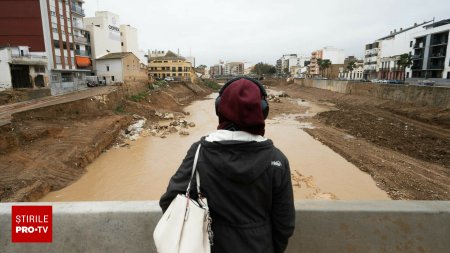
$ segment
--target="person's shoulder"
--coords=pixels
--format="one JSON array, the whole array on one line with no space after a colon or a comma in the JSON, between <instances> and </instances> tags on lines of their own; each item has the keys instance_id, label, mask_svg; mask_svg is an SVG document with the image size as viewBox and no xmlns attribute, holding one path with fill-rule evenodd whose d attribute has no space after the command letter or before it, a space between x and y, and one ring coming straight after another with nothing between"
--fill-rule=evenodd
<instances>
[{"instance_id":1,"label":"person's shoulder","mask_svg":"<svg viewBox=\"0 0 450 253\"><path fill-rule=\"evenodd\" d=\"M286 158L286 157L282 151L277 147L271 139L267 139L266 141L271 147L273 151L277 155L281 157Z\"/></svg>"}]
</instances>

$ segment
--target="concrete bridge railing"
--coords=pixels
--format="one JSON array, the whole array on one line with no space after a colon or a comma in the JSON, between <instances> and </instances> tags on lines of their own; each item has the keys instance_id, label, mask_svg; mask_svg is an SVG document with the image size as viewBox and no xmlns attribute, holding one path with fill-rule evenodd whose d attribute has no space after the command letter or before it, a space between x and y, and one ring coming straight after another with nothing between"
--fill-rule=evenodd
<instances>
[{"instance_id":1,"label":"concrete bridge railing","mask_svg":"<svg viewBox=\"0 0 450 253\"><path fill-rule=\"evenodd\" d=\"M296 205L296 227L295 234L290 240L287 252L327 252L413 252L446 253L450 252L450 201L298 201ZM156 252L152 237L153 230L161 215L158 203L153 201L144 201L140 202L84 202L62 203L0 203L0 252L109 252ZM11 205L53 205L53 243L11 243Z\"/></svg>"}]
</instances>

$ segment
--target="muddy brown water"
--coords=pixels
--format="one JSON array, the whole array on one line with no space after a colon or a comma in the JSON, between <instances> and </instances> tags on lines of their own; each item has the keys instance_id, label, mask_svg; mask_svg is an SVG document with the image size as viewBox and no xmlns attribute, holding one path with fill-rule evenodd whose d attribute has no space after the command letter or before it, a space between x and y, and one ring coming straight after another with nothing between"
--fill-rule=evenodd
<instances>
[{"instance_id":1,"label":"muddy brown water","mask_svg":"<svg viewBox=\"0 0 450 253\"><path fill-rule=\"evenodd\" d=\"M77 181L64 189L50 193L40 200L47 202L78 201L145 200L158 200L165 191L169 180L176 170L184 157L190 145L206 134L216 130L217 118L214 112L214 99L209 99L196 102L186 108L191 114L186 120L196 122L196 127L189 129L190 136L183 136L173 134L164 139L157 137L144 137L132 142L128 148L111 149L104 153L87 168L87 172ZM299 115L284 115L267 121L266 136L274 141L275 145L283 151L289 160L292 174L295 199L330 199L353 200L374 200L389 199L388 195L378 187L369 175L361 171L332 150L315 139L301 129L314 126L307 123L299 123L294 117L307 117L326 109L318 105L299 101L299 105L307 107L307 113Z\"/></svg>"}]
</instances>

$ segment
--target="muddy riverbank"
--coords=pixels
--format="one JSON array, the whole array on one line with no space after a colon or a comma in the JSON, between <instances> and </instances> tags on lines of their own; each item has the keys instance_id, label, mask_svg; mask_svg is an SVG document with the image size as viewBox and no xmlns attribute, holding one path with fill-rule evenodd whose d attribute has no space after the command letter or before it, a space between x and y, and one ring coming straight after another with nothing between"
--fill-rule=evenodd
<instances>
[{"instance_id":1,"label":"muddy riverbank","mask_svg":"<svg viewBox=\"0 0 450 253\"><path fill-rule=\"evenodd\" d=\"M77 180L86 172L85 167L97 158L102 152L113 144L117 136L135 120L134 114L149 115L148 123L157 122L162 115L155 112L174 113L181 112L183 107L193 101L203 97L211 92L206 86L182 83L172 83L169 87L153 90L139 90L131 96L126 86L101 94L81 99L70 99L61 103L56 103L14 114L10 123L1 127L0 132L0 198L1 202L20 201L35 201L51 191L62 189ZM159 99L149 99L153 96Z\"/></svg>"},{"instance_id":2,"label":"muddy riverbank","mask_svg":"<svg viewBox=\"0 0 450 253\"><path fill-rule=\"evenodd\" d=\"M450 115L450 110L443 108L427 107L384 100L366 96L347 95L314 88L308 88L292 85L276 85L277 89L284 90L294 98L298 98L313 102L320 105L329 106L330 110L322 112L305 122L312 122L316 127L304 130L368 174L377 182L378 186L387 192L392 199L433 200L450 200L450 126L448 122ZM300 116L299 121L304 122Z\"/></svg>"},{"instance_id":3,"label":"muddy riverbank","mask_svg":"<svg viewBox=\"0 0 450 253\"><path fill-rule=\"evenodd\" d=\"M59 191L53 192L44 197L40 201L79 201L102 200L157 200L164 192L170 178L175 172L185 155L190 145L206 134L215 130L217 125L217 118L214 112L214 95L208 99L195 102L185 109L190 115L184 119L189 122L195 122L195 127L189 129L189 136L181 136L175 133L162 138L155 136L142 137L136 141L132 141L122 148L110 149L86 168L88 172L73 184ZM271 104L274 110L271 119L267 121L266 134L287 156L290 162L296 199L389 199L388 195L377 187L375 182L366 174L302 130L306 127L315 127L307 124L302 124L295 119L298 115L290 113L294 112L309 118L319 112L328 109L297 100L286 100L282 102L287 108L281 113L276 113L279 108L275 103ZM160 125L169 124L169 121L161 121Z\"/></svg>"}]
</instances>

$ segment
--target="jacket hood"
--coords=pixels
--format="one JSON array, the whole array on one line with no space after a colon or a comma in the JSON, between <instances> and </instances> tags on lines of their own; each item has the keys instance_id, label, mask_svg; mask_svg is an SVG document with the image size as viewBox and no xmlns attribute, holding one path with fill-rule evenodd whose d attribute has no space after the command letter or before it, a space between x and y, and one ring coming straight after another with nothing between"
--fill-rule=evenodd
<instances>
[{"instance_id":1,"label":"jacket hood","mask_svg":"<svg viewBox=\"0 0 450 253\"><path fill-rule=\"evenodd\" d=\"M205 161L206 164L211 164L213 169L217 170L221 174L230 180L237 182L246 184L251 183L257 179L266 169L270 168L274 150L272 141L268 140L260 142L252 141L248 142L238 141L231 141L209 142L202 138L201 142L202 146L201 157L200 159Z\"/></svg>"}]
</instances>

